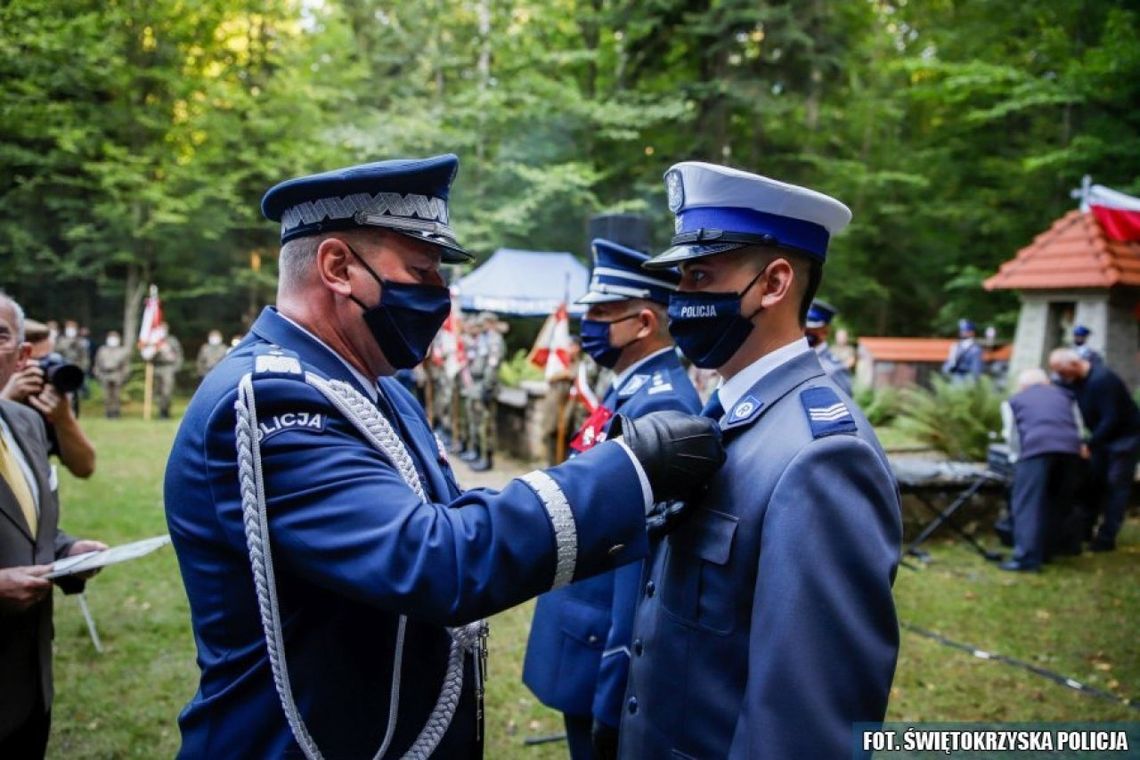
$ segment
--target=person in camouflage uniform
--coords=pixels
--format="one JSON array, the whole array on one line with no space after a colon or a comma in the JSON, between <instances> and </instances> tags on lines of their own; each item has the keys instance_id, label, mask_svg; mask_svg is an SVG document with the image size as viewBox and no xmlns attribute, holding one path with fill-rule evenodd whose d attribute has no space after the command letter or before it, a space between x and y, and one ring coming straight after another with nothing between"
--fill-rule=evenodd
<instances>
[{"instance_id":1,"label":"person in camouflage uniform","mask_svg":"<svg viewBox=\"0 0 1140 760\"><path fill-rule=\"evenodd\" d=\"M469 354L469 369L471 381L466 390L467 400L469 451L474 451L474 457L467 453L462 458L469 462L472 470L485 471L493 467L495 401L498 389L498 372L506 351L505 342L500 332L497 314L483 311L474 322L477 326L473 349Z\"/></svg>"},{"instance_id":2,"label":"person in camouflage uniform","mask_svg":"<svg viewBox=\"0 0 1140 760\"><path fill-rule=\"evenodd\" d=\"M106 418L118 418L121 414L121 392L129 377L130 371L130 349L122 344L119 332L112 331L107 334L104 345L100 346L95 355L93 374L103 387L105 414Z\"/></svg>"},{"instance_id":3,"label":"person in camouflage uniform","mask_svg":"<svg viewBox=\"0 0 1140 760\"><path fill-rule=\"evenodd\" d=\"M160 327L160 332L164 336L159 342L153 359L155 379L155 396L159 411L159 417L163 419L170 419L170 409L177 373L181 368L184 358L184 354L180 341L170 333L168 326L164 321Z\"/></svg>"},{"instance_id":4,"label":"person in camouflage uniform","mask_svg":"<svg viewBox=\"0 0 1140 760\"><path fill-rule=\"evenodd\" d=\"M203 379L209 371L223 359L228 352L228 347L223 343L222 334L217 330L211 330L208 336L207 342L200 347L196 361L197 376Z\"/></svg>"}]
</instances>

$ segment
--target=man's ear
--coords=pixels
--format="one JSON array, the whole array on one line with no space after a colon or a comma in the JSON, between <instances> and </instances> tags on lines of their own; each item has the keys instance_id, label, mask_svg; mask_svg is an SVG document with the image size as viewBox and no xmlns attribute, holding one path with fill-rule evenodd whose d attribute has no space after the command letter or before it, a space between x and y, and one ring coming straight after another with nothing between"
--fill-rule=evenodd
<instances>
[{"instance_id":1,"label":"man's ear","mask_svg":"<svg viewBox=\"0 0 1140 760\"><path fill-rule=\"evenodd\" d=\"M347 245L339 239L334 237L328 237L319 244L316 253L316 270L324 286L341 297L349 297L352 292L352 287L348 269L351 254Z\"/></svg>"},{"instance_id":2,"label":"man's ear","mask_svg":"<svg viewBox=\"0 0 1140 760\"><path fill-rule=\"evenodd\" d=\"M17 356L18 366L22 367L26 365L31 355L33 347L30 342L25 341L21 342L17 350Z\"/></svg>"},{"instance_id":3,"label":"man's ear","mask_svg":"<svg viewBox=\"0 0 1140 760\"><path fill-rule=\"evenodd\" d=\"M795 276L795 270L790 261L783 257L772 260L768 265L766 276L762 283L758 283L762 293L760 304L766 310L774 307L791 297L794 290Z\"/></svg>"}]
</instances>

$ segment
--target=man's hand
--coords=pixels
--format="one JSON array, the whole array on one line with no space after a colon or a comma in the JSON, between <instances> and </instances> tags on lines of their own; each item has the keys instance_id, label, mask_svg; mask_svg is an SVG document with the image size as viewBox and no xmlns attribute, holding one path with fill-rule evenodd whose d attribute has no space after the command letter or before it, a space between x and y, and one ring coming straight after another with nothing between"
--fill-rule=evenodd
<instances>
[{"instance_id":1,"label":"man's hand","mask_svg":"<svg viewBox=\"0 0 1140 760\"><path fill-rule=\"evenodd\" d=\"M61 393L51 384L43 384L42 391L37 395L32 395L27 398L27 403L39 412L53 425L58 426L72 416L71 406L66 395Z\"/></svg>"},{"instance_id":2,"label":"man's hand","mask_svg":"<svg viewBox=\"0 0 1140 760\"><path fill-rule=\"evenodd\" d=\"M1089 460L1091 457L1091 452L1090 448L1087 443L1082 443L1080 448L1079 455L1081 459L1085 460Z\"/></svg>"},{"instance_id":3,"label":"man's hand","mask_svg":"<svg viewBox=\"0 0 1140 760\"><path fill-rule=\"evenodd\" d=\"M52 565L37 565L33 566L23 566L0 569L0 609L9 612L22 612L44 599L51 592L52 583L41 577L50 571Z\"/></svg>"},{"instance_id":4,"label":"man's hand","mask_svg":"<svg viewBox=\"0 0 1140 760\"><path fill-rule=\"evenodd\" d=\"M690 415L675 411L660 411L633 419L618 414L610 428L610 439L619 435L641 464L652 489L654 502L681 500L701 490L707 481L723 464L726 458L719 426L710 418Z\"/></svg>"},{"instance_id":5,"label":"man's hand","mask_svg":"<svg viewBox=\"0 0 1140 760\"><path fill-rule=\"evenodd\" d=\"M27 360L23 367L12 374L3 388L0 392L0 398L21 403L26 402L29 397L39 394L44 388L44 372L35 360Z\"/></svg>"},{"instance_id":6,"label":"man's hand","mask_svg":"<svg viewBox=\"0 0 1140 760\"><path fill-rule=\"evenodd\" d=\"M82 539L74 542L68 552L67 556L71 557L76 555L106 550L108 546L100 541L92 540ZM77 574L73 577L83 580L89 579L98 573L101 568L97 568L92 570Z\"/></svg>"}]
</instances>

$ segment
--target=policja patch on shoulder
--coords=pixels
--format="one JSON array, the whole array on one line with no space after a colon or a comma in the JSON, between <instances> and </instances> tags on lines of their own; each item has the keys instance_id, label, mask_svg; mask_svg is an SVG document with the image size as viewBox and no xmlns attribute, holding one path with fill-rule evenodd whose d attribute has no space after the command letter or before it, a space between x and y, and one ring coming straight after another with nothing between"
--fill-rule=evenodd
<instances>
[{"instance_id":1,"label":"policja patch on shoulder","mask_svg":"<svg viewBox=\"0 0 1140 760\"><path fill-rule=\"evenodd\" d=\"M846 404L831 387L812 387L801 392L800 396L814 440L837 434L853 434L857 432L857 426Z\"/></svg>"}]
</instances>

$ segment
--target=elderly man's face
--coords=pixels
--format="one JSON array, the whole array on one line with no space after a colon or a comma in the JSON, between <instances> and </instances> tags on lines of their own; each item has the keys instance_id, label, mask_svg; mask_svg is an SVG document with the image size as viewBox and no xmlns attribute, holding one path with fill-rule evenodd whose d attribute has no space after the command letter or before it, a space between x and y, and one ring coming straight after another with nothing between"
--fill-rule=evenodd
<instances>
[{"instance_id":1,"label":"elderly man's face","mask_svg":"<svg viewBox=\"0 0 1140 760\"><path fill-rule=\"evenodd\" d=\"M1066 383L1072 383L1078 381L1083 378L1082 365L1080 362L1068 361L1054 361L1050 363L1050 369Z\"/></svg>"},{"instance_id":2,"label":"elderly man's face","mask_svg":"<svg viewBox=\"0 0 1140 760\"><path fill-rule=\"evenodd\" d=\"M18 370L29 354L30 345L19 340L16 312L11 303L5 299L0 299L0 386L6 384L11 375Z\"/></svg>"}]
</instances>

